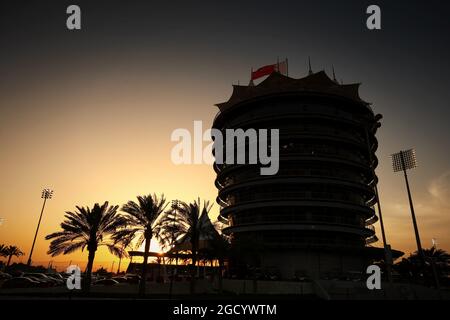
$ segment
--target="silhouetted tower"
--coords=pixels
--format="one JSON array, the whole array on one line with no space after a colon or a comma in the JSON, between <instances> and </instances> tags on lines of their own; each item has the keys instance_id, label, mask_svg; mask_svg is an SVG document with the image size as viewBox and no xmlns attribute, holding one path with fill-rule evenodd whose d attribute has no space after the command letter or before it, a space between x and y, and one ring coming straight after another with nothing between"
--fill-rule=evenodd
<instances>
[{"instance_id":1,"label":"silhouetted tower","mask_svg":"<svg viewBox=\"0 0 450 320\"><path fill-rule=\"evenodd\" d=\"M322 71L314 74L310 68L309 75L298 80L274 72L258 85L248 86L234 86L231 98L227 102L216 105L221 109L212 126L218 130L233 129L280 129L280 159L279 172L272 176L261 176L259 165L243 165L213 164L217 175L215 183L219 191L217 201L221 206L220 218L229 224L224 232L231 235L233 245L241 254L230 262L234 268L249 266L270 272L278 272L284 279L305 274L315 278L334 272L361 271L373 259L384 259L383 248L374 248L367 246L377 241L373 225L378 219L373 208L377 200L373 189L378 181L372 168L376 168L378 160L375 154L378 144L375 134L379 125L375 125L381 117L376 117L369 104L361 99L358 94L359 84L341 85L331 79Z\"/></svg>"}]
</instances>

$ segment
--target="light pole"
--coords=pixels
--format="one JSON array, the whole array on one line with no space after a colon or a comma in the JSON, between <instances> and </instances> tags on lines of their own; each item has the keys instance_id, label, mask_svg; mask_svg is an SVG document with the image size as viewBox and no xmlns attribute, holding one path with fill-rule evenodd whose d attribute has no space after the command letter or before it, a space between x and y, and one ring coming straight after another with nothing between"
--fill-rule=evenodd
<instances>
[{"instance_id":1,"label":"light pole","mask_svg":"<svg viewBox=\"0 0 450 320\"><path fill-rule=\"evenodd\" d=\"M34 238L30 252L27 264L27 266L30 266L31 264L32 255L34 248L36 240L40 225L45 206L47 199L51 199L54 191L50 189L46 188L47 189L43 189L42 192L41 198L43 198L44 199L43 204L40 215L39 219Z\"/></svg>"},{"instance_id":2,"label":"light pole","mask_svg":"<svg viewBox=\"0 0 450 320\"><path fill-rule=\"evenodd\" d=\"M412 217L416 240L419 256L425 276L426 259L422 247L419 232L415 215L412 198L410 190L408 178L406 170L415 168L417 165L416 157L414 149L410 149L405 151L401 151L392 155L393 170L396 172L403 171L407 190L411 213ZM436 287L439 291L440 286L438 277L434 262L433 257L430 257L430 262L435 282Z\"/></svg>"},{"instance_id":3,"label":"light pole","mask_svg":"<svg viewBox=\"0 0 450 320\"><path fill-rule=\"evenodd\" d=\"M410 149L408 150L399 152L391 155L392 159L393 171L396 172L403 171L404 174L407 191L409 201L413 224L419 256L421 260L423 268L425 265L425 257L422 248L419 232L415 215L413 203L408 180L407 171L409 169L414 169L417 165L416 158L414 149Z\"/></svg>"}]
</instances>

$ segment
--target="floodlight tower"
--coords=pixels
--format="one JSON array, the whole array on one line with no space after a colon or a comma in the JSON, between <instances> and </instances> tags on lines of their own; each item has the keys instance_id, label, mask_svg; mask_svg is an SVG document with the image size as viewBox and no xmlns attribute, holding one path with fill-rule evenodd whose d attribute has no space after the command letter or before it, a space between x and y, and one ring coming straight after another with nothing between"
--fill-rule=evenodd
<instances>
[{"instance_id":1,"label":"floodlight tower","mask_svg":"<svg viewBox=\"0 0 450 320\"><path fill-rule=\"evenodd\" d=\"M409 184L407 173L407 170L417 167L416 157L414 148L408 150L399 152L391 155L392 159L393 171L396 172L403 171L407 190L410 207L412 218L415 234L417 245L419 255L422 262L423 266L425 266L425 259L422 247L418 228L411 194Z\"/></svg>"},{"instance_id":2,"label":"floodlight tower","mask_svg":"<svg viewBox=\"0 0 450 320\"><path fill-rule=\"evenodd\" d=\"M32 255L34 248L35 243L39 229L42 217L47 199L51 199L54 191L48 188L46 188L42 190L42 193L41 198L44 199L43 204L40 215L37 227L32 245L27 263L28 266L32 265L31 264Z\"/></svg>"}]
</instances>

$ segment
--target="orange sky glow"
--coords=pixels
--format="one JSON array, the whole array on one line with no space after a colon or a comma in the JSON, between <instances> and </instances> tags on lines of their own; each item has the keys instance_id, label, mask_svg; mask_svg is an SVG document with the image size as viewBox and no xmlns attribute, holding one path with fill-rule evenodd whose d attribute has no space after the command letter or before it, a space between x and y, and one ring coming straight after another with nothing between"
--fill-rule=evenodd
<instances>
[{"instance_id":1,"label":"orange sky glow","mask_svg":"<svg viewBox=\"0 0 450 320\"><path fill-rule=\"evenodd\" d=\"M174 165L170 158L170 152L175 143L170 141L171 132L177 128L192 128L194 120L202 120L204 128L210 127L217 111L213 104L227 100L231 92L230 79L209 83L210 79L180 74L157 77L151 73L124 73L121 68L99 69L95 73L82 70L67 74L63 81L48 77L45 82L33 81L27 84L26 93L10 92L3 97L3 104L8 106L2 113L0 120L0 217L4 219L0 229L0 243L17 245L26 255L12 260L26 262L42 204L41 189L47 187L54 189L54 196L47 204L33 257L34 264L48 265L51 260L60 271L74 262L84 267L88 252L78 252L65 256L51 257L46 254L50 242L43 238L58 229L65 212L74 210L76 205L87 206L108 200L112 204L121 205L139 195L153 193L164 194L168 200L177 199L190 202L198 197L215 202L217 191L214 185L215 173L210 165ZM380 191L388 241L396 249L409 253L415 250L415 242L402 175L392 173L389 155L403 147L410 147L409 140L401 136L393 139L396 126L388 111L394 101L389 97L379 96L374 108L385 108L383 125L378 134L380 147L377 153L380 163L377 173L380 178ZM450 176L448 164L436 157L431 167L420 166L410 172L412 189L424 248L430 247L435 237L440 248L449 249L450 210L446 201L449 195ZM102 247L97 254L94 267L111 268L113 261L116 269L118 260ZM374 94L370 84L363 84L361 96L373 101ZM417 151L419 163L426 158L426 144L419 144ZM220 208L216 203L210 213L214 221ZM291 73L303 76L303 66ZM152 243L152 250L159 251L158 244ZM381 239L378 223L376 223L377 235ZM129 260L122 263L123 271ZM247 77L242 69L241 78ZM381 246L381 240L374 245ZM405 122L403 129L408 130Z\"/></svg>"}]
</instances>

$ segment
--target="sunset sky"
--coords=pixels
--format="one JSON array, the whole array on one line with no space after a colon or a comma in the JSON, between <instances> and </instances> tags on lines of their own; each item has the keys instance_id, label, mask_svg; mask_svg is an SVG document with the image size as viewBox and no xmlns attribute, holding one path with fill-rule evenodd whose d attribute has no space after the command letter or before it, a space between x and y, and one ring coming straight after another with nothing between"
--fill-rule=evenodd
<instances>
[{"instance_id":1,"label":"sunset sky","mask_svg":"<svg viewBox=\"0 0 450 320\"><path fill-rule=\"evenodd\" d=\"M178 128L193 129L193 120L203 120L204 129L210 128L218 109L213 104L228 100L234 83L248 84L251 69L289 57L289 76L298 78L306 75L309 55L314 71L325 70L329 75L333 64L338 78L346 83L362 82L360 96L373 104L375 112L383 114L382 126L377 135L380 145L377 155L380 163L377 171L380 181L379 188L388 241L394 248L409 253L415 250L415 242L403 177L391 170L390 153L415 147L419 166L409 174L423 246L429 248L436 237L439 247L450 251L450 153L449 148L450 124L449 56L450 4L446 1L378 1L382 11L382 31L370 31L365 27L366 11L369 1L277 1L217 2L75 1L82 9L82 31L66 30L66 7L74 2L61 1L0 3L0 218L5 219L0 227L0 244L15 244L26 254L16 261L26 262L42 204L41 191L45 186L55 189L54 198L48 202L33 256L33 263L47 265L50 259L61 269L71 262L86 265L87 252L52 258L46 255L49 243L44 236L59 229L65 211L75 210L75 205L88 206L107 200L120 205L142 194L164 193L167 199L193 200L197 198L214 201L217 193L214 183L215 173L210 165L173 165L170 158L172 131ZM110 268L112 261L119 261L103 249L98 252L95 265ZM214 220L220 208L215 203L211 215Z\"/></svg>"}]
</instances>

